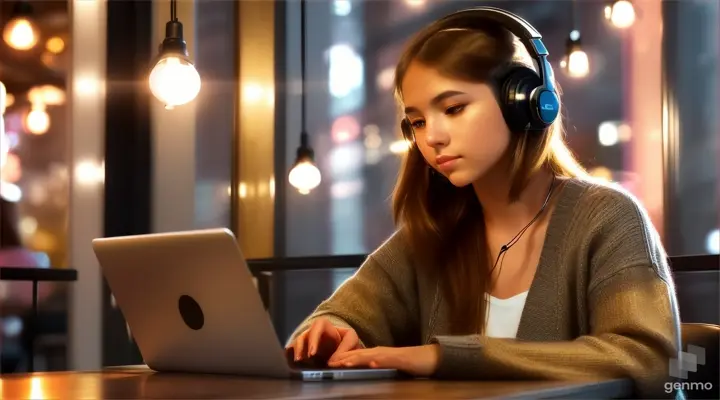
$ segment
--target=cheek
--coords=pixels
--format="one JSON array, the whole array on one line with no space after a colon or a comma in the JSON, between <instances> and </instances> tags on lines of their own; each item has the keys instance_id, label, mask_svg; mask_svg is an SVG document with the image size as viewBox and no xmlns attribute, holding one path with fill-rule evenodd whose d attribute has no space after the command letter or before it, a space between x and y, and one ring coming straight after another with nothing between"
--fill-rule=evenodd
<instances>
[{"instance_id":1,"label":"cheek","mask_svg":"<svg viewBox=\"0 0 720 400\"><path fill-rule=\"evenodd\" d=\"M460 125L457 130L459 134L458 139L462 140L462 147L469 157L492 157L493 154L501 155L509 145L510 141L510 133L499 109L496 110L491 108L467 117L457 120Z\"/></svg>"},{"instance_id":2,"label":"cheek","mask_svg":"<svg viewBox=\"0 0 720 400\"><path fill-rule=\"evenodd\" d=\"M436 158L435 150L431 147L427 145L424 141L417 141L417 147L425 161L429 165L434 168L436 167L435 162L435 156Z\"/></svg>"}]
</instances>

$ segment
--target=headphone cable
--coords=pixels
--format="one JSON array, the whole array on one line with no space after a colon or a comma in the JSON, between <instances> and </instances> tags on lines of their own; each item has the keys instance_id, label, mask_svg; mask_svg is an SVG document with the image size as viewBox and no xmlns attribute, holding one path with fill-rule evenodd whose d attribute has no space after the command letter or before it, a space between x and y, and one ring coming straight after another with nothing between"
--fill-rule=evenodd
<instances>
[{"instance_id":1,"label":"headphone cable","mask_svg":"<svg viewBox=\"0 0 720 400\"><path fill-rule=\"evenodd\" d=\"M542 206L533 219L508 242L502 246L494 264L488 274L489 277L492 278L492 273L500 262L500 267L497 279L501 275L502 267L505 253L513 246L517 243L529 227L540 217L547 206L552 195L556 179L556 177L553 173L551 184L546 197ZM485 326L487 326L489 319L489 306L486 317ZM491 291L494 286L494 282L491 282Z\"/></svg>"}]
</instances>

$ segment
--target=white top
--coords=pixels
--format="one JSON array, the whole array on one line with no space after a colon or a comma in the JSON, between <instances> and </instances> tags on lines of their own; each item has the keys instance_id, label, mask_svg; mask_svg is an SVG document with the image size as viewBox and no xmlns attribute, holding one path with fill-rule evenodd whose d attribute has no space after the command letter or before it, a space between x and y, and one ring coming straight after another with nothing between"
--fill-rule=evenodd
<instances>
[{"instance_id":1,"label":"white top","mask_svg":"<svg viewBox=\"0 0 720 400\"><path fill-rule=\"evenodd\" d=\"M503 338L516 338L518 328L527 297L528 291L527 291L506 299L501 299L488 295L488 308L489 316L486 328L486 335L490 337Z\"/></svg>"}]
</instances>

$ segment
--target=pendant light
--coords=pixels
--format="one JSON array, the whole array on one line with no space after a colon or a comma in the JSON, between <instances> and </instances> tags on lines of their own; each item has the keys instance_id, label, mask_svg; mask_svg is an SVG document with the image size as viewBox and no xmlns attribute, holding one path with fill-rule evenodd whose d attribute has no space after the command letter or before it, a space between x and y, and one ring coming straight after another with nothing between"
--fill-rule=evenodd
<instances>
[{"instance_id":1,"label":"pendant light","mask_svg":"<svg viewBox=\"0 0 720 400\"><path fill-rule=\"evenodd\" d=\"M571 5L571 19L573 28L566 43L566 52L565 56L561 62L561 68L563 68L571 78L584 78L590 73L590 67L589 58L587 54L583 49L581 43L581 36L580 31L577 27L578 23L576 4L575 0L572 0Z\"/></svg>"},{"instance_id":2,"label":"pendant light","mask_svg":"<svg viewBox=\"0 0 720 400\"><path fill-rule=\"evenodd\" d=\"M616 0L605 7L605 17L615 28L624 29L631 27L634 23L636 19L636 13L632 2L628 0Z\"/></svg>"},{"instance_id":3,"label":"pendant light","mask_svg":"<svg viewBox=\"0 0 720 400\"><path fill-rule=\"evenodd\" d=\"M10 19L5 26L3 30L3 39L12 49L24 51L32 49L37 44L39 36L39 31L32 17L33 11L33 7L29 2L21 0L14 4Z\"/></svg>"},{"instance_id":4,"label":"pendant light","mask_svg":"<svg viewBox=\"0 0 720 400\"><path fill-rule=\"evenodd\" d=\"M300 4L301 10L301 86L302 90L301 95L302 106L301 111L301 120L302 128L300 141L300 145L297 150L295 163L289 173L288 177L289 183L297 189L300 194L308 194L321 183L321 174L314 162L314 152L309 143L309 136L307 132L306 119L306 78L305 74L306 62L306 39L305 35L306 23L306 0L301 0Z\"/></svg>"},{"instance_id":5,"label":"pendant light","mask_svg":"<svg viewBox=\"0 0 720 400\"><path fill-rule=\"evenodd\" d=\"M582 48L581 44L580 33L578 30L572 30L566 44L567 71L571 78L582 78L587 76L590 68L588 55Z\"/></svg>"},{"instance_id":6,"label":"pendant light","mask_svg":"<svg viewBox=\"0 0 720 400\"><path fill-rule=\"evenodd\" d=\"M149 77L150 90L155 97L165 104L166 109L172 109L176 106L183 105L195 99L201 89L201 79L193 63L190 61L186 43L183 38L183 25L177 20L176 0L170 0L170 19L166 25L165 38L159 48L159 54Z\"/></svg>"}]
</instances>

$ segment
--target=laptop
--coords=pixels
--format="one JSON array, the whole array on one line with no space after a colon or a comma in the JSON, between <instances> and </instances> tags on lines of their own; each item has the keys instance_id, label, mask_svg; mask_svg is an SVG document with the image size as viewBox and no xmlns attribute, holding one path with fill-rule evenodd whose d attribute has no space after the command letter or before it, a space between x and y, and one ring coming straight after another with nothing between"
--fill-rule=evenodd
<instances>
[{"instance_id":1,"label":"laptop","mask_svg":"<svg viewBox=\"0 0 720 400\"><path fill-rule=\"evenodd\" d=\"M390 379L399 376L395 369L368 369L301 368L292 364L279 340L233 233L226 228L93 239L92 245L105 279L127 323L147 367L158 372L182 372L228 374L273 378L296 378L309 381L328 380Z\"/></svg>"}]
</instances>

